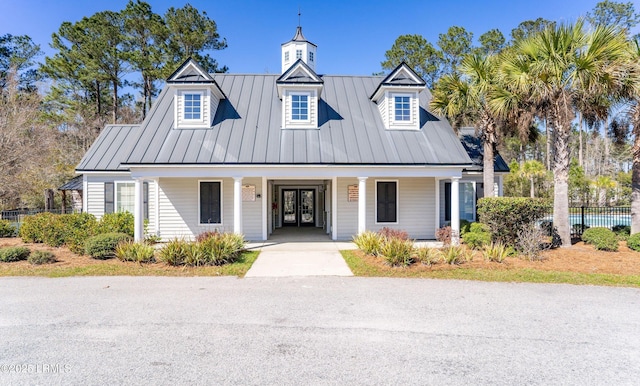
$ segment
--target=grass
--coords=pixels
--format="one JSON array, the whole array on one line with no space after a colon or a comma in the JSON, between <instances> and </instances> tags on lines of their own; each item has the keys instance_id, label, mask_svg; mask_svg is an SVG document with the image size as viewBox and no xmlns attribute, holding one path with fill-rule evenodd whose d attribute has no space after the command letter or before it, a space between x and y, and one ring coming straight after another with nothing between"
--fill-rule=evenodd
<instances>
[{"instance_id":1,"label":"grass","mask_svg":"<svg viewBox=\"0 0 640 386\"><path fill-rule=\"evenodd\" d=\"M620 286L633 287L640 287L640 275L626 275L595 273L585 273L539 270L527 268L498 269L458 267L454 269L440 270L415 270L404 268L395 268L372 264L359 257L352 250L342 250L342 255L355 276L370 277L428 278L441 279L476 280L481 281L504 282L558 283L582 285Z\"/></svg>"},{"instance_id":2,"label":"grass","mask_svg":"<svg viewBox=\"0 0 640 386\"><path fill-rule=\"evenodd\" d=\"M220 266L182 267L172 267L162 263L141 264L132 262L124 262L114 259L99 261L93 264L78 266L49 265L43 266L35 266L23 264L6 263L0 264L0 276L32 276L55 277L84 276L234 276L243 277L255 261L259 253L258 251L248 251L243 253L237 262Z\"/></svg>"}]
</instances>

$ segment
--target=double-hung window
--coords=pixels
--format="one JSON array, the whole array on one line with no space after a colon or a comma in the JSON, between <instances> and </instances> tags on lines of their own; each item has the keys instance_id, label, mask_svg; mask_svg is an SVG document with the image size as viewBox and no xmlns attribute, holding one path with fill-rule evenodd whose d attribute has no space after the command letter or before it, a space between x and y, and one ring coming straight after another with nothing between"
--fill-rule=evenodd
<instances>
[{"instance_id":1,"label":"double-hung window","mask_svg":"<svg viewBox=\"0 0 640 386\"><path fill-rule=\"evenodd\" d=\"M411 96L394 96L395 121L411 121L411 110L410 106Z\"/></svg>"},{"instance_id":2,"label":"double-hung window","mask_svg":"<svg viewBox=\"0 0 640 386\"><path fill-rule=\"evenodd\" d=\"M397 181L376 181L376 223L397 223Z\"/></svg>"},{"instance_id":3,"label":"double-hung window","mask_svg":"<svg viewBox=\"0 0 640 386\"><path fill-rule=\"evenodd\" d=\"M106 182L104 185L104 213L125 212L129 212L133 214L135 210L135 183L131 182ZM148 206L149 186L147 182L143 182L143 215L145 219L149 219Z\"/></svg>"},{"instance_id":4,"label":"double-hung window","mask_svg":"<svg viewBox=\"0 0 640 386\"><path fill-rule=\"evenodd\" d=\"M299 59L303 58L302 57L302 50L296 50L296 60Z\"/></svg>"},{"instance_id":5,"label":"double-hung window","mask_svg":"<svg viewBox=\"0 0 640 386\"><path fill-rule=\"evenodd\" d=\"M291 94L292 105L291 116L292 121L309 121L309 96L304 94Z\"/></svg>"},{"instance_id":6,"label":"double-hung window","mask_svg":"<svg viewBox=\"0 0 640 386\"><path fill-rule=\"evenodd\" d=\"M184 116L183 114L185 120L202 120L202 95L198 93L183 93L184 101Z\"/></svg>"},{"instance_id":7,"label":"double-hung window","mask_svg":"<svg viewBox=\"0 0 640 386\"><path fill-rule=\"evenodd\" d=\"M289 53L288 51L284 53L284 58L285 62L289 62Z\"/></svg>"},{"instance_id":8,"label":"double-hung window","mask_svg":"<svg viewBox=\"0 0 640 386\"><path fill-rule=\"evenodd\" d=\"M314 54L313 52L309 52L308 57L309 55L309 62L313 62L314 60Z\"/></svg>"},{"instance_id":9,"label":"double-hung window","mask_svg":"<svg viewBox=\"0 0 640 386\"><path fill-rule=\"evenodd\" d=\"M221 181L199 181L199 208L200 206L199 214L200 218L199 220L200 224L222 224L222 200L221 196L222 192Z\"/></svg>"}]
</instances>

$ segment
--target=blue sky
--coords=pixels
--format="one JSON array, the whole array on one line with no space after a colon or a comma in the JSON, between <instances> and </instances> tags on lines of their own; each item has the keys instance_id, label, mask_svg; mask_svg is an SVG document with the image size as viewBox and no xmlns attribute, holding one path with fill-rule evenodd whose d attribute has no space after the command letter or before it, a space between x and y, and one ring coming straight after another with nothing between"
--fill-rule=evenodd
<instances>
[{"instance_id":1,"label":"blue sky","mask_svg":"<svg viewBox=\"0 0 640 386\"><path fill-rule=\"evenodd\" d=\"M221 36L227 39L229 48L212 53L219 63L229 66L231 73L275 73L280 71L280 45L293 37L298 21L297 11L301 7L303 31L307 39L318 45L317 72L323 74L368 75L381 70L380 63L396 38L403 34L420 34L435 45L439 33L444 33L450 26L459 25L474 33L475 39L488 30L498 28L508 37L511 30L522 21L540 17L557 21L574 21L594 7L598 0L572 0L500 1L496 0L474 1L395 1L318 1L300 0L296 1L204 0L191 0L193 6L206 12L217 23ZM0 34L29 35L49 56L53 53L49 46L51 35L65 21L75 22L98 11L123 9L128 0L59 1L43 0L3 0L0 22ZM156 13L163 14L170 6L181 7L186 1L150 0L149 2Z\"/></svg>"}]
</instances>

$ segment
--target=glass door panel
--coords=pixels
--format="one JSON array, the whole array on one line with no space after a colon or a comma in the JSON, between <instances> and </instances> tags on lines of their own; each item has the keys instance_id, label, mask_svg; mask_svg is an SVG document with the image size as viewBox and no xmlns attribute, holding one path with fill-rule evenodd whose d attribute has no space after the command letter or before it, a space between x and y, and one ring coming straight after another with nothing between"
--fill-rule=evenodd
<instances>
[{"instance_id":1,"label":"glass door panel","mask_svg":"<svg viewBox=\"0 0 640 386\"><path fill-rule=\"evenodd\" d=\"M314 225L315 221L314 206L314 190L300 190L300 225Z\"/></svg>"},{"instance_id":2,"label":"glass door panel","mask_svg":"<svg viewBox=\"0 0 640 386\"><path fill-rule=\"evenodd\" d=\"M294 189L290 190L283 190L283 225L297 225L297 195L298 191Z\"/></svg>"}]
</instances>

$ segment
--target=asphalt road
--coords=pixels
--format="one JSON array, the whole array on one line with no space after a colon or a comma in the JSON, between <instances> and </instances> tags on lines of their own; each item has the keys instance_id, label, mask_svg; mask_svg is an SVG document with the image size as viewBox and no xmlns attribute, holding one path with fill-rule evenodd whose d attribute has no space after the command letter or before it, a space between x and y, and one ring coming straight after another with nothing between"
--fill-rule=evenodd
<instances>
[{"instance_id":1,"label":"asphalt road","mask_svg":"<svg viewBox=\"0 0 640 386\"><path fill-rule=\"evenodd\" d=\"M253 384L282 385L333 384L534 385L565 384L586 385L637 385L640 381L640 290L625 288L398 279L376 279L345 277L275 278L219 278L95 277L54 279L38 278L0 278L0 384Z\"/></svg>"}]
</instances>

